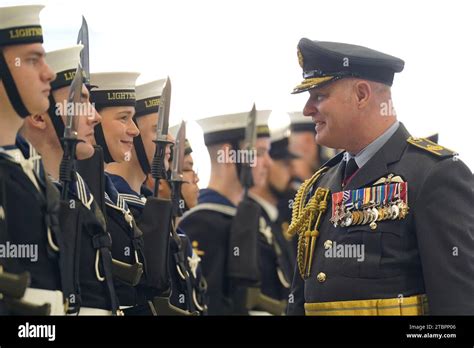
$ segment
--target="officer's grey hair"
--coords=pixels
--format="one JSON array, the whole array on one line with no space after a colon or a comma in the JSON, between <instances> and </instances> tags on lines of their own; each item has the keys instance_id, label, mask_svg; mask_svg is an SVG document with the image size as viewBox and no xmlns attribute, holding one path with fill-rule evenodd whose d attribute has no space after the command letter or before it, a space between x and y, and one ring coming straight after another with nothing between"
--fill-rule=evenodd
<instances>
[{"instance_id":1,"label":"officer's grey hair","mask_svg":"<svg viewBox=\"0 0 474 348\"><path fill-rule=\"evenodd\" d=\"M372 81L368 81L371 86L372 90L375 94L380 95L386 97L391 95L391 87L385 84L377 82Z\"/></svg>"}]
</instances>

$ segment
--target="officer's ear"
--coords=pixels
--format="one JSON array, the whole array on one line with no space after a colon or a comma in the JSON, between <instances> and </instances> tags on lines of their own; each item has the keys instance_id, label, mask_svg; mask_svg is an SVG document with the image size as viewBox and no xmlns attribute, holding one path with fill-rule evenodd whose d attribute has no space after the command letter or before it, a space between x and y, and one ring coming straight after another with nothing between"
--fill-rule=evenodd
<instances>
[{"instance_id":1,"label":"officer's ear","mask_svg":"<svg viewBox=\"0 0 474 348\"><path fill-rule=\"evenodd\" d=\"M47 116L44 114L39 114L35 115L32 115L26 118L24 122L28 122L30 126L36 129L41 130L45 130L47 126L46 119Z\"/></svg>"},{"instance_id":2,"label":"officer's ear","mask_svg":"<svg viewBox=\"0 0 474 348\"><path fill-rule=\"evenodd\" d=\"M368 81L363 80L359 80L361 81L357 81L354 85L354 90L356 98L357 107L360 109L366 108L368 104L373 91L372 90L371 86Z\"/></svg>"}]
</instances>

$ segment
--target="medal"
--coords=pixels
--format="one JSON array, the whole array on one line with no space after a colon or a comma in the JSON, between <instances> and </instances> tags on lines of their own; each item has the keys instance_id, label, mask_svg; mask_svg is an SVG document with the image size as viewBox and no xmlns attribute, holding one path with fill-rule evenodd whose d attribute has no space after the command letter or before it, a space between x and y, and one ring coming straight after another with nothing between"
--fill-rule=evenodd
<instances>
[{"instance_id":1,"label":"medal","mask_svg":"<svg viewBox=\"0 0 474 348\"><path fill-rule=\"evenodd\" d=\"M341 221L341 226L343 227L347 227L351 225L352 223L352 215L350 211L347 211L345 215L344 216L342 223Z\"/></svg>"},{"instance_id":2,"label":"medal","mask_svg":"<svg viewBox=\"0 0 474 348\"><path fill-rule=\"evenodd\" d=\"M400 196L400 184L398 183L396 183L394 188L394 192L393 201L391 206L392 214L391 220L394 220L398 218L399 214L399 208L397 204L398 201Z\"/></svg>"},{"instance_id":3,"label":"medal","mask_svg":"<svg viewBox=\"0 0 474 348\"><path fill-rule=\"evenodd\" d=\"M332 197L333 201L332 210L332 215L329 221L336 227L340 226L344 227L369 224L372 230L377 229L377 222L388 220L396 220L404 219L408 213L409 208L407 201L407 182L403 182L398 175L399 180L391 181L389 177L385 184L381 185L362 188L354 190L349 190L333 193Z\"/></svg>"},{"instance_id":4,"label":"medal","mask_svg":"<svg viewBox=\"0 0 474 348\"><path fill-rule=\"evenodd\" d=\"M378 210L374 207L371 209L373 218L371 222L374 222L378 220L379 215Z\"/></svg>"},{"instance_id":5,"label":"medal","mask_svg":"<svg viewBox=\"0 0 474 348\"><path fill-rule=\"evenodd\" d=\"M392 214L391 219L391 220L395 220L399 215L399 209L397 205L396 204L392 204L390 209L391 209Z\"/></svg>"}]
</instances>

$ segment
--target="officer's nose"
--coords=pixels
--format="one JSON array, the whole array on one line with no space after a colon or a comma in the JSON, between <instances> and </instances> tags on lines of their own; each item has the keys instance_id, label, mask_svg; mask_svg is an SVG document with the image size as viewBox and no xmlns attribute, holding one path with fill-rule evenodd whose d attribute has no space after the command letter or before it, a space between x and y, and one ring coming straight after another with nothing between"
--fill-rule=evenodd
<instances>
[{"instance_id":1,"label":"officer's nose","mask_svg":"<svg viewBox=\"0 0 474 348\"><path fill-rule=\"evenodd\" d=\"M306 103L304 108L303 111L303 115L306 116L310 117L316 114L317 110L312 101L312 100L311 96Z\"/></svg>"}]
</instances>

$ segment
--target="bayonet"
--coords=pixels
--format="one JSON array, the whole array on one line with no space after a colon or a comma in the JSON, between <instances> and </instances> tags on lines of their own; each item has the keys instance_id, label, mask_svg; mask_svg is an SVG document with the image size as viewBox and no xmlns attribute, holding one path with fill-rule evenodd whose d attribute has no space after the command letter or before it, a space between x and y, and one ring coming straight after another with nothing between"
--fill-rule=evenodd
<instances>
[{"instance_id":1,"label":"bayonet","mask_svg":"<svg viewBox=\"0 0 474 348\"><path fill-rule=\"evenodd\" d=\"M243 149L248 153L246 157L250 160L255 156L254 160L256 160L255 146L256 142L257 134L257 129L256 125L257 117L257 113L255 103L254 103L247 120L247 124L245 132L245 136ZM242 166L240 181L245 191L245 196L247 196L249 188L253 186L252 173L250 163L243 163Z\"/></svg>"},{"instance_id":2,"label":"bayonet","mask_svg":"<svg viewBox=\"0 0 474 348\"><path fill-rule=\"evenodd\" d=\"M78 119L76 113L77 105L81 102L82 88L82 66L78 65L75 76L72 83L70 87L67 103L66 114L66 123L64 133L64 139L77 139L77 124Z\"/></svg>"},{"instance_id":3,"label":"bayonet","mask_svg":"<svg viewBox=\"0 0 474 348\"><path fill-rule=\"evenodd\" d=\"M168 131L169 125L169 120L171 97L171 93L172 89L171 82L169 77L167 77L160 99L160 104L158 114L159 115L158 122L157 132L156 137L157 141L163 141L167 142Z\"/></svg>"},{"instance_id":4,"label":"bayonet","mask_svg":"<svg viewBox=\"0 0 474 348\"><path fill-rule=\"evenodd\" d=\"M187 291L187 297L188 309L192 314L197 314L196 309L192 300L193 289L188 268L186 264L187 260L181 238L176 232L177 218L182 215L182 211L180 207L180 203L182 199L181 190L183 182L183 168L185 152L186 130L186 123L182 121L178 131L173 149L173 155L172 168L170 182L172 190L172 215L171 236L175 244L173 248L175 265L179 276L185 284Z\"/></svg>"},{"instance_id":5,"label":"bayonet","mask_svg":"<svg viewBox=\"0 0 474 348\"><path fill-rule=\"evenodd\" d=\"M69 183L74 180L74 172L76 152L76 146L79 141L77 137L77 123L79 115L76 114L77 106L81 101L82 91L82 68L79 64L74 78L69 91L69 95L67 100L66 117L66 122L64 132L64 136L62 140L63 144L63 157L60 166L60 180L62 184L62 199L67 201L68 195Z\"/></svg>"},{"instance_id":6,"label":"bayonet","mask_svg":"<svg viewBox=\"0 0 474 348\"><path fill-rule=\"evenodd\" d=\"M155 144L156 144L155 152L151 169L152 176L155 180L155 187L154 189L155 197L158 197L160 179L166 179L165 160L165 156L166 146L171 143L168 139L168 134L169 120L171 97L171 82L169 77L167 77L160 100L160 104L158 112L158 120Z\"/></svg>"},{"instance_id":7,"label":"bayonet","mask_svg":"<svg viewBox=\"0 0 474 348\"><path fill-rule=\"evenodd\" d=\"M180 126L175 140L175 144L173 147L173 158L171 176L171 181L183 181L183 169L185 148L186 134L186 125L184 121L182 121Z\"/></svg>"},{"instance_id":8,"label":"bayonet","mask_svg":"<svg viewBox=\"0 0 474 348\"><path fill-rule=\"evenodd\" d=\"M84 74L84 84L88 86L90 83L90 76L89 53L89 36L88 25L86 20L84 16L82 18L82 25L78 34L77 43L83 45L83 48L80 54L80 60L81 64Z\"/></svg>"}]
</instances>

